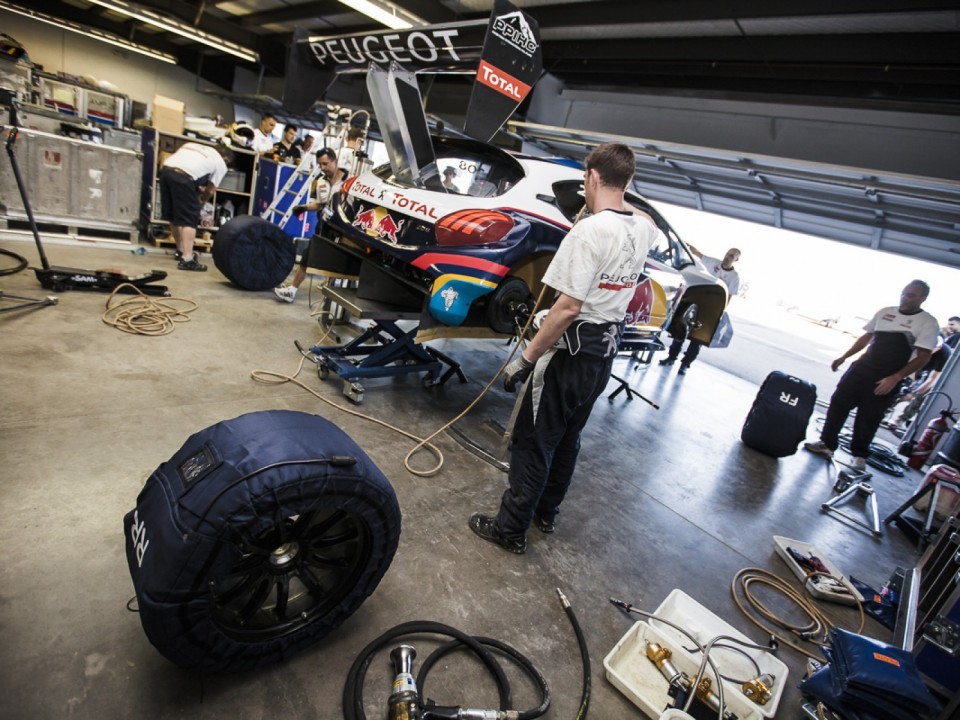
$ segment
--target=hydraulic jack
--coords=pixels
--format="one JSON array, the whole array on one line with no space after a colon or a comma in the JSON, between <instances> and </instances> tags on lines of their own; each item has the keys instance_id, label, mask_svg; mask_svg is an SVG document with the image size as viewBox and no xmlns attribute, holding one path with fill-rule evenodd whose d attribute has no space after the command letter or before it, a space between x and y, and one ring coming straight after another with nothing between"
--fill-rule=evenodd
<instances>
[{"instance_id":1,"label":"hydraulic jack","mask_svg":"<svg viewBox=\"0 0 960 720\"><path fill-rule=\"evenodd\" d=\"M332 371L344 381L343 394L357 405L363 401L364 389L359 381L366 378L387 377L424 371L423 386L430 387L443 384L455 373L464 384L467 380L459 363L437 350L414 341L418 329L404 330L396 323L419 318L419 313L386 306L378 302L358 298L354 289L324 286L323 294L357 319L371 320L372 324L357 337L344 345L316 346L306 350L296 343L298 350L308 359L317 364L319 377L324 378Z\"/></svg>"},{"instance_id":2,"label":"hydraulic jack","mask_svg":"<svg viewBox=\"0 0 960 720\"><path fill-rule=\"evenodd\" d=\"M879 538L881 534L876 496L874 488L868 481L873 474L865 471L856 471L840 470L833 488L837 495L821 505L822 512L827 512L831 511L853 523L872 531L875 538ZM862 496L865 500L865 508L870 520L869 525L861 519L837 508L855 496Z\"/></svg>"}]
</instances>

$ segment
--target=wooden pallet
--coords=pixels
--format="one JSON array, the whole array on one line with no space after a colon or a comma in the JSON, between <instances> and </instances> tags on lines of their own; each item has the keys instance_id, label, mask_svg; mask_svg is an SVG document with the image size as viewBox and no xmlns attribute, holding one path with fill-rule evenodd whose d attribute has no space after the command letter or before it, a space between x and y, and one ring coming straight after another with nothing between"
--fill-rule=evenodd
<instances>
[{"instance_id":1,"label":"wooden pallet","mask_svg":"<svg viewBox=\"0 0 960 720\"><path fill-rule=\"evenodd\" d=\"M210 252L212 247L213 241L213 237L198 237L194 240L194 246L197 250L205 252ZM153 242L156 247L175 247L175 242L171 234L163 237L154 237Z\"/></svg>"}]
</instances>

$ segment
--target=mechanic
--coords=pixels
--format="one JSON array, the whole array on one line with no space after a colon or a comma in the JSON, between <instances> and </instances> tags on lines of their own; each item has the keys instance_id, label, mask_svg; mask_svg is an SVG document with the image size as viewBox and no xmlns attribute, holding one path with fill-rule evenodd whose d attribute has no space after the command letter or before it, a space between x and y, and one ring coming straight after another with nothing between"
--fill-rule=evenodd
<instances>
[{"instance_id":1,"label":"mechanic","mask_svg":"<svg viewBox=\"0 0 960 720\"><path fill-rule=\"evenodd\" d=\"M842 356L832 362L831 367L834 372L850 357L866 348L866 352L845 372L831 398L819 442L804 443L804 449L831 459L838 446L839 434L850 412L857 409L850 449L855 470L864 470L870 451L869 446L885 414L898 395L897 391L904 379L927 364L937 343L939 327L935 317L920 308L929 295L929 284L915 279L902 290L899 306L882 307L864 327L865 331Z\"/></svg>"},{"instance_id":2,"label":"mechanic","mask_svg":"<svg viewBox=\"0 0 960 720\"><path fill-rule=\"evenodd\" d=\"M953 351L948 344L938 339L937 345L934 349L928 363L918 371L915 380L903 395L898 398L897 403L907 403L894 422L885 424L885 426L901 437L906 426L910 423L919 410L927 394L937 382Z\"/></svg>"},{"instance_id":3,"label":"mechanic","mask_svg":"<svg viewBox=\"0 0 960 720\"><path fill-rule=\"evenodd\" d=\"M295 142L297 137L298 129L295 125L290 124L286 124L284 128L283 135L280 141L275 144L272 149L273 157L274 161L292 164L299 164L302 157L300 146Z\"/></svg>"},{"instance_id":4,"label":"mechanic","mask_svg":"<svg viewBox=\"0 0 960 720\"><path fill-rule=\"evenodd\" d=\"M363 130L360 128L351 128L348 132L344 146L339 149L337 156L337 166L349 175L353 171L356 155L363 137Z\"/></svg>"},{"instance_id":5,"label":"mechanic","mask_svg":"<svg viewBox=\"0 0 960 720\"><path fill-rule=\"evenodd\" d=\"M292 208L292 212L298 215L308 211L322 211L347 176L346 171L338 168L337 156L335 152L328 148L323 148L316 153L316 158L323 177L328 185L324 186L318 182L314 188L315 198L304 205L299 205ZM308 247L306 252L302 253L300 263L290 284L277 287L274 292L278 301L290 303L294 302L299 288L307 274L307 269L310 252ZM320 217L311 243L316 242L323 222L323 217Z\"/></svg>"},{"instance_id":6,"label":"mechanic","mask_svg":"<svg viewBox=\"0 0 960 720\"><path fill-rule=\"evenodd\" d=\"M722 259L705 256L693 246L688 244L689 251L701 260L710 274L724 282L728 291L727 305L739 291L740 285L739 273L734 269L735 263L740 259L741 253L738 248L730 248ZM688 332L686 324L679 322L679 329L675 335L668 351L668 356L659 362L659 366L668 366L674 364L680 354ZM703 343L690 337L688 346L678 370L678 375L685 375L690 366L698 356Z\"/></svg>"},{"instance_id":7,"label":"mechanic","mask_svg":"<svg viewBox=\"0 0 960 720\"><path fill-rule=\"evenodd\" d=\"M277 124L277 120L275 116L271 114L265 114L261 119L259 127L254 129L254 134L251 149L260 154L267 154L272 153L275 142L272 138L272 133Z\"/></svg>"},{"instance_id":8,"label":"mechanic","mask_svg":"<svg viewBox=\"0 0 960 720\"><path fill-rule=\"evenodd\" d=\"M217 187L227 173L227 165L232 159L232 151L221 145L216 147L189 142L183 145L163 162L159 175L161 219L169 221L176 248L178 269L192 271L207 271L207 266L200 263L194 251L197 227L200 221L201 203L212 199Z\"/></svg>"},{"instance_id":9,"label":"mechanic","mask_svg":"<svg viewBox=\"0 0 960 720\"><path fill-rule=\"evenodd\" d=\"M960 317L956 316L952 316L947 320L947 325L943 332L944 338L944 342L953 350L955 350L960 342Z\"/></svg>"},{"instance_id":10,"label":"mechanic","mask_svg":"<svg viewBox=\"0 0 960 720\"><path fill-rule=\"evenodd\" d=\"M575 225L560 245L542 280L559 294L532 340L504 370L504 387L511 392L522 382L524 394L514 428L508 488L504 493L496 516L475 513L468 522L472 532L512 553L521 554L526 551L526 530L533 521L542 533L554 533L556 516L572 479L579 449L581 432L595 402L607 385L626 313L634 295L648 251L657 238L657 229L649 215L632 213L624 204L624 192L635 173L635 155L626 145L611 142L598 147L586 158L584 180L586 207L592 214Z\"/></svg>"}]
</instances>

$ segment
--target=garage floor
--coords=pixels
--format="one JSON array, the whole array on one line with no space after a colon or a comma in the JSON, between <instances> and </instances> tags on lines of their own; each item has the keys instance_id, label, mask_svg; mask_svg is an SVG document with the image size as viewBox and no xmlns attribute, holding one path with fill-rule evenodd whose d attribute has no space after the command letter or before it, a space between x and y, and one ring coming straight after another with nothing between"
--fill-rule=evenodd
<instances>
[{"instance_id":1,"label":"garage floor","mask_svg":"<svg viewBox=\"0 0 960 720\"><path fill-rule=\"evenodd\" d=\"M556 596L560 587L573 604L590 648L593 684L590 717L603 719L644 717L606 678L602 661L635 621L606 601L612 595L652 611L676 588L757 641L764 635L741 615L731 600L730 581L739 569L756 565L788 578L790 572L773 551L772 535L813 542L846 572L878 589L896 568L915 564L915 546L894 526L877 541L864 529L819 512L835 480L823 460L803 452L777 461L743 446L738 434L758 388L701 362L684 379L655 367L615 367L662 409L620 396L598 402L584 437L577 475L554 536L531 530L527 555L512 556L470 534L466 522L472 511L495 510L507 476L442 433L435 440L445 460L434 477L417 477L403 467L413 442L353 413L361 411L425 438L473 401L506 356L507 348L493 341L439 341L435 346L462 362L469 381L425 390L417 376L369 381L362 406L350 405L335 380L320 381L310 366L300 376L323 400L292 384L266 385L250 380L254 368L293 373L300 361L292 340L311 344L321 338L318 323L309 316L304 292L293 306L275 302L271 293L237 291L213 268L206 274L178 272L172 257L157 250L140 257L124 249L50 244L46 250L54 264L88 268L119 267L134 275L153 268L168 270L172 294L199 302L190 320L165 337L130 336L100 322L107 294L65 292L57 306L0 315L0 367L3 375L0 444L5 464L0 492L0 716L7 718L338 718L347 670L362 647L388 628L410 620L432 620L505 641L529 656L550 682L554 700L546 718L573 719L579 706L581 669L575 637ZM148 476L194 432L228 418L269 408L318 413L339 425L361 445L394 485L402 509L403 531L395 560L371 598L326 639L281 664L255 671L208 677L180 670L152 648L127 603L134 593L125 557L122 521ZM467 660L452 656L433 672L427 694L441 703L487 708L496 704L492 683ZM497 386L456 426L473 441L494 449L498 440L490 421L506 423L514 399ZM778 655L789 668L776 718L799 718L803 657L785 648ZM882 518L909 497L920 476L876 475L874 480ZM375 658L367 684L367 716L382 717L392 675L386 654ZM31 272L0 278L6 294L45 296ZM854 612L835 605L824 608L843 626L856 628ZM533 708L538 702L518 679L515 705ZM5 240L1 245L36 259L32 243ZM892 633L868 618L865 633L888 640ZM421 452L412 465L427 468L434 461ZM414 638L422 659L433 642Z\"/></svg>"}]
</instances>

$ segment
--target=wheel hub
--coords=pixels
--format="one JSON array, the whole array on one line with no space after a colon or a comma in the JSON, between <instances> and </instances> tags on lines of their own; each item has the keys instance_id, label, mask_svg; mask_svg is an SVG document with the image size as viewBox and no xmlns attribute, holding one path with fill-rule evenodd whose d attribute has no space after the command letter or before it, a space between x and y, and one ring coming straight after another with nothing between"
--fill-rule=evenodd
<instances>
[{"instance_id":1,"label":"wheel hub","mask_svg":"<svg viewBox=\"0 0 960 720\"><path fill-rule=\"evenodd\" d=\"M299 544L295 542L290 542L281 545L272 551L269 557L269 561L271 568L277 571L285 571L295 560L299 552Z\"/></svg>"}]
</instances>

